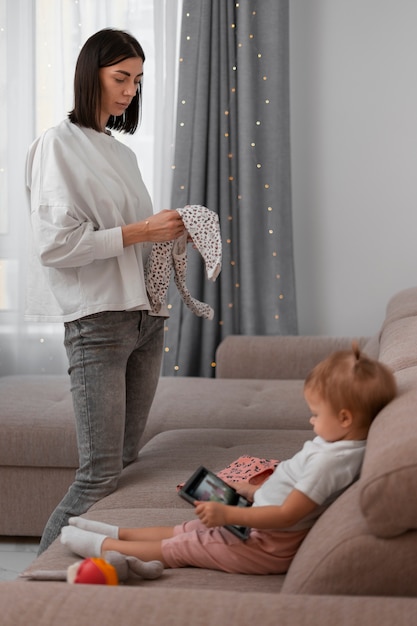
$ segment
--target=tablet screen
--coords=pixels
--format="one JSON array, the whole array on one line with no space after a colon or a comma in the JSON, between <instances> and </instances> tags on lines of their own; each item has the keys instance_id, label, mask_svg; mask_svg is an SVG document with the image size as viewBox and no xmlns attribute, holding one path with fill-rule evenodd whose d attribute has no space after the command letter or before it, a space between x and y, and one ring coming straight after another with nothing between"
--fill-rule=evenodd
<instances>
[{"instance_id":1,"label":"tablet screen","mask_svg":"<svg viewBox=\"0 0 417 626\"><path fill-rule=\"evenodd\" d=\"M201 481L192 486L189 492L196 500L205 501L218 501L227 504L233 505L237 503L239 497L235 490L213 474L207 473L202 479Z\"/></svg>"}]
</instances>

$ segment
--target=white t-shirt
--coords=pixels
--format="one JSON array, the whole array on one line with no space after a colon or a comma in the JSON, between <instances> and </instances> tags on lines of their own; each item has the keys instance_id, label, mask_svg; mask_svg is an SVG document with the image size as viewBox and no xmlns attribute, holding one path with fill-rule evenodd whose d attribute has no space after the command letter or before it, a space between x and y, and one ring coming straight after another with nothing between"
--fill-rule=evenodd
<instances>
[{"instance_id":1,"label":"white t-shirt","mask_svg":"<svg viewBox=\"0 0 417 626\"><path fill-rule=\"evenodd\" d=\"M45 132L33 143L28 152L26 179L30 194L33 247L29 268L26 315L28 319L50 321L69 321L101 311L150 309L145 285L144 266L152 244L138 244L123 248L121 226L143 220L152 214L152 203L141 176L134 152L112 136L75 125L67 119ZM159 315L167 315L163 309Z\"/></svg>"},{"instance_id":2,"label":"white t-shirt","mask_svg":"<svg viewBox=\"0 0 417 626\"><path fill-rule=\"evenodd\" d=\"M287 530L299 530L311 527L320 514L353 482L358 478L365 451L366 440L328 442L317 435L313 440L305 443L302 449L291 458L280 462L272 475L261 486L255 493L253 506L280 505L284 502L290 492L296 489L304 494L319 505L314 512Z\"/></svg>"}]
</instances>

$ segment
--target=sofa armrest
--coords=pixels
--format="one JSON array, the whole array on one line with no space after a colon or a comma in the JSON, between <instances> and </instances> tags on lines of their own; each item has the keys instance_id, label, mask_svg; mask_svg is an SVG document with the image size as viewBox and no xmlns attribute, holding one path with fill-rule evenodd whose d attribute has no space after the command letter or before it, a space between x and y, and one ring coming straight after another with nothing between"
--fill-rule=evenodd
<instances>
[{"instance_id":1,"label":"sofa armrest","mask_svg":"<svg viewBox=\"0 0 417 626\"><path fill-rule=\"evenodd\" d=\"M304 379L312 368L329 354L335 350L349 349L353 338L347 338L320 336L252 336L230 335L221 342L216 351L216 378L261 379L283 379L287 380ZM366 343L368 338L356 338L362 348Z\"/></svg>"}]
</instances>

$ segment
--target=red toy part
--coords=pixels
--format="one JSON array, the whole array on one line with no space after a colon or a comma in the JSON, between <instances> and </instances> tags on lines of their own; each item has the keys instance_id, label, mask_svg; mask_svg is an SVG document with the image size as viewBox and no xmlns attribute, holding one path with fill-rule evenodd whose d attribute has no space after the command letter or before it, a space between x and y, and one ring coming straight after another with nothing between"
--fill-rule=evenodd
<instances>
[{"instance_id":1,"label":"red toy part","mask_svg":"<svg viewBox=\"0 0 417 626\"><path fill-rule=\"evenodd\" d=\"M84 584L118 585L118 577L115 568L103 559L99 558L88 558L81 562L77 572L74 583Z\"/></svg>"}]
</instances>

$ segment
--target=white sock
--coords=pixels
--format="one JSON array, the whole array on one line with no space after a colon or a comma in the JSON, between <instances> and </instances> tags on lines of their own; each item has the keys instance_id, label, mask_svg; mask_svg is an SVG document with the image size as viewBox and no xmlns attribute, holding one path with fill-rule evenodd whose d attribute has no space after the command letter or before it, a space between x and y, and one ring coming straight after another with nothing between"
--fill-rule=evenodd
<instances>
[{"instance_id":1,"label":"white sock","mask_svg":"<svg viewBox=\"0 0 417 626\"><path fill-rule=\"evenodd\" d=\"M119 528L116 526L101 522L93 520L89 520L81 517L71 517L68 521L69 525L88 531L101 534L114 539L119 539Z\"/></svg>"},{"instance_id":2,"label":"white sock","mask_svg":"<svg viewBox=\"0 0 417 626\"><path fill-rule=\"evenodd\" d=\"M70 548L74 553L83 557L101 557L101 548L103 541L107 538L106 535L91 532L72 526L67 526L62 528L60 542Z\"/></svg>"}]
</instances>

